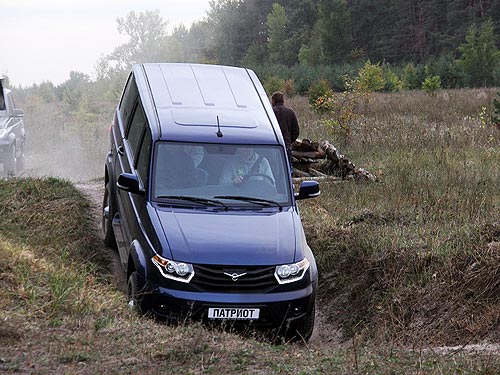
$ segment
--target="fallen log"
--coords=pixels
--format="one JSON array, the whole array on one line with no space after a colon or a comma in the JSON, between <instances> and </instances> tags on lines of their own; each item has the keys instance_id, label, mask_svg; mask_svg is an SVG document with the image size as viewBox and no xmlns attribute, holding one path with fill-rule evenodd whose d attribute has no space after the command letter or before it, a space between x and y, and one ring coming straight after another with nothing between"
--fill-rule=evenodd
<instances>
[{"instance_id":1,"label":"fallen log","mask_svg":"<svg viewBox=\"0 0 500 375\"><path fill-rule=\"evenodd\" d=\"M301 140L296 140L292 145L292 150L293 150L301 152L318 151L318 146L319 146L318 142L312 142L308 139L305 139Z\"/></svg>"},{"instance_id":2,"label":"fallen log","mask_svg":"<svg viewBox=\"0 0 500 375\"><path fill-rule=\"evenodd\" d=\"M369 172L362 168L357 169L355 165L344 155L340 153L336 147L326 140L322 140L318 143L306 139L295 141L292 145L292 165L294 170L293 177L316 177L335 176L344 179L351 179L377 181L377 177Z\"/></svg>"},{"instance_id":3,"label":"fallen log","mask_svg":"<svg viewBox=\"0 0 500 375\"><path fill-rule=\"evenodd\" d=\"M320 159L325 157L325 153L321 150L322 151L294 151L292 148L292 156L296 157L297 158L303 158Z\"/></svg>"}]
</instances>

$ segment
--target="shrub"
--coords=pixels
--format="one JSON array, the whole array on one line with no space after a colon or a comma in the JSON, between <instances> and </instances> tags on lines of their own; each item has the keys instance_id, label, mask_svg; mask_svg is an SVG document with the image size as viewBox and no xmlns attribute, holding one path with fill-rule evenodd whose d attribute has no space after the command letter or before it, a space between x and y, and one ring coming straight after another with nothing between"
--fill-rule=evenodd
<instances>
[{"instance_id":1,"label":"shrub","mask_svg":"<svg viewBox=\"0 0 500 375\"><path fill-rule=\"evenodd\" d=\"M399 78L397 74L392 70L390 66L389 67L388 65L384 67L383 74L383 78L385 82L384 90L390 92L396 92L401 90L402 88L402 82Z\"/></svg>"},{"instance_id":2,"label":"shrub","mask_svg":"<svg viewBox=\"0 0 500 375\"><path fill-rule=\"evenodd\" d=\"M328 130L332 135L342 138L345 138L349 136L351 132L351 127L337 119L331 118L330 118L323 120L322 123Z\"/></svg>"},{"instance_id":3,"label":"shrub","mask_svg":"<svg viewBox=\"0 0 500 375\"><path fill-rule=\"evenodd\" d=\"M344 75L343 78L346 91L340 92L330 93L332 94L320 96L313 105L315 109L328 114L328 118L323 119L321 122L328 130L332 135L343 137L347 137L351 134L352 124L359 117L358 104L359 100L363 98L367 99L367 93L357 91L353 81L348 75Z\"/></svg>"},{"instance_id":4,"label":"shrub","mask_svg":"<svg viewBox=\"0 0 500 375\"><path fill-rule=\"evenodd\" d=\"M498 99L493 99L493 113L491 118L492 124L496 125L499 129L500 127L500 90L497 94Z\"/></svg>"},{"instance_id":5,"label":"shrub","mask_svg":"<svg viewBox=\"0 0 500 375\"><path fill-rule=\"evenodd\" d=\"M500 61L500 52L496 46L496 41L495 28L493 23L490 18L478 28L476 25L471 26L465 38L465 42L458 47L461 56L458 62L459 67L463 70L468 85L474 87L488 86L494 84L494 73Z\"/></svg>"},{"instance_id":6,"label":"shrub","mask_svg":"<svg viewBox=\"0 0 500 375\"><path fill-rule=\"evenodd\" d=\"M356 91L361 92L370 92L379 91L385 88L385 81L382 73L382 69L379 63L373 64L368 60L365 64L360 70L357 78L355 83Z\"/></svg>"},{"instance_id":7,"label":"shrub","mask_svg":"<svg viewBox=\"0 0 500 375\"><path fill-rule=\"evenodd\" d=\"M271 76L264 80L263 86L267 94L270 95L276 91L284 91L285 85L285 80L282 79L276 76Z\"/></svg>"},{"instance_id":8,"label":"shrub","mask_svg":"<svg viewBox=\"0 0 500 375\"><path fill-rule=\"evenodd\" d=\"M320 101L324 100L333 95L333 91L330 86L327 80L323 79L314 83L309 89L308 93L309 99L309 103L316 108L317 102L320 98L324 98Z\"/></svg>"},{"instance_id":9,"label":"shrub","mask_svg":"<svg viewBox=\"0 0 500 375\"><path fill-rule=\"evenodd\" d=\"M412 63L408 63L404 69L402 81L402 85L404 89L411 90L415 89L419 87L419 80L417 75L417 71L415 67Z\"/></svg>"},{"instance_id":10,"label":"shrub","mask_svg":"<svg viewBox=\"0 0 500 375\"><path fill-rule=\"evenodd\" d=\"M427 66L429 70L427 75L435 75L440 77L441 81L441 88L454 88L462 86L464 81L464 74L459 68L456 62L455 58L453 54L445 54L430 60Z\"/></svg>"},{"instance_id":11,"label":"shrub","mask_svg":"<svg viewBox=\"0 0 500 375\"><path fill-rule=\"evenodd\" d=\"M295 83L293 79L288 79L284 81L284 85L283 87L285 95L289 98L295 96L296 92L295 87Z\"/></svg>"},{"instance_id":12,"label":"shrub","mask_svg":"<svg viewBox=\"0 0 500 375\"><path fill-rule=\"evenodd\" d=\"M441 88L441 81L440 77L435 75L434 76L428 75L430 76L427 76L422 84L422 88L427 94L431 95L435 95L437 90Z\"/></svg>"}]
</instances>

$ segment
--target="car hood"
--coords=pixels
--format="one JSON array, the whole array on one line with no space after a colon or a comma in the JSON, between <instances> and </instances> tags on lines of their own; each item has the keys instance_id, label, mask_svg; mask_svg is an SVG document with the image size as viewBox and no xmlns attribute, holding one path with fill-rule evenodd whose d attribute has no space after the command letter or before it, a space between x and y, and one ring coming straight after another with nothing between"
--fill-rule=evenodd
<instances>
[{"instance_id":1,"label":"car hood","mask_svg":"<svg viewBox=\"0 0 500 375\"><path fill-rule=\"evenodd\" d=\"M173 260L201 264L236 265L269 265L293 263L296 248L295 219L296 212L291 209L287 211L268 213L244 212L216 212L193 210L182 212L157 208L156 211L170 249ZM168 253L162 255L169 257Z\"/></svg>"}]
</instances>

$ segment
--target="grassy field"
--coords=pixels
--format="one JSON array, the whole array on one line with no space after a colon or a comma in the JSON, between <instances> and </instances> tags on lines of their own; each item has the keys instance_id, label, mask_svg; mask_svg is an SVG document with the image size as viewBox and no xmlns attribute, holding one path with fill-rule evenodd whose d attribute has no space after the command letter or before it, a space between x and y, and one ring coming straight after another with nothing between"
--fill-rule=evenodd
<instances>
[{"instance_id":1,"label":"grassy field","mask_svg":"<svg viewBox=\"0 0 500 375\"><path fill-rule=\"evenodd\" d=\"M302 213L308 228L309 240L318 257L323 277L322 292L327 305L333 296L342 301L340 308L333 303L329 318L340 322L349 336L359 332L375 337L408 344L451 344L477 341L487 336L500 337L500 130L487 122L487 113L481 114L495 92L484 90L442 91L435 97L416 92L374 96L360 111L360 116L348 139L334 138L332 143L342 145L349 158L381 177L381 182L376 184L322 184L322 198L305 204ZM310 118L302 134L315 139L329 135L316 133L318 119Z\"/></svg>"},{"instance_id":2,"label":"grassy field","mask_svg":"<svg viewBox=\"0 0 500 375\"><path fill-rule=\"evenodd\" d=\"M379 183L358 182L322 183L322 197L301 203L300 208L310 245L315 253L321 273L319 306L324 321L341 334L307 344L273 344L252 334L241 336L194 324L171 327L132 315L114 273L113 254L102 245L96 230L91 203L69 181L50 178L0 179L0 373L43 374L151 373L208 374L402 374L500 374L500 352L495 350L438 349L442 346L500 342L500 131L483 119L495 91L489 90L440 91L434 98L421 93L378 94L358 106L359 115L347 138L321 126L322 117L310 111L304 98L294 98L288 103L298 112L303 138L330 140L359 167L363 167L381 177Z\"/></svg>"}]
</instances>

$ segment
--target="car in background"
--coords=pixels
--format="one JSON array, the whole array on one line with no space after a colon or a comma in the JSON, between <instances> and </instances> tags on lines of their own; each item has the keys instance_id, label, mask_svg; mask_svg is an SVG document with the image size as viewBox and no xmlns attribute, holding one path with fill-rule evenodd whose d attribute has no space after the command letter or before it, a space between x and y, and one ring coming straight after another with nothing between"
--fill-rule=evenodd
<instances>
[{"instance_id":1,"label":"car in background","mask_svg":"<svg viewBox=\"0 0 500 375\"><path fill-rule=\"evenodd\" d=\"M4 88L0 79L0 161L3 165L3 176L15 176L24 171L25 165L25 137L26 137L23 118L24 114L23 110L16 107L11 90Z\"/></svg>"}]
</instances>

